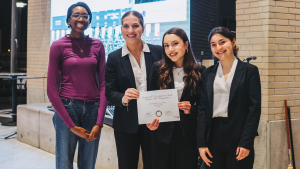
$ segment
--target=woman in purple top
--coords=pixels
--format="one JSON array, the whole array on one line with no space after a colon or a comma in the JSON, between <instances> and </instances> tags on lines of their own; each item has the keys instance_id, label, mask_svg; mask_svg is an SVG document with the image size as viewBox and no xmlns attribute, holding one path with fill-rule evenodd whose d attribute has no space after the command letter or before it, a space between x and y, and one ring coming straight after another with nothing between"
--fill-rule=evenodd
<instances>
[{"instance_id":1,"label":"woman in purple top","mask_svg":"<svg viewBox=\"0 0 300 169\"><path fill-rule=\"evenodd\" d=\"M84 35L84 31L91 22L92 14L88 6L85 3L79 2L70 6L67 13L67 20L68 26L72 29L71 34L67 35L56 41L51 46L50 51L48 72L47 79L47 93L50 101L55 109L55 113L53 117L53 122L56 132L56 169L72 168L75 150L78 142L78 169L94 169L98 150L100 132L103 125L103 121L107 102L105 95L105 50L103 44L100 40L90 38ZM58 92L58 80L60 77L60 87Z\"/></svg>"}]
</instances>

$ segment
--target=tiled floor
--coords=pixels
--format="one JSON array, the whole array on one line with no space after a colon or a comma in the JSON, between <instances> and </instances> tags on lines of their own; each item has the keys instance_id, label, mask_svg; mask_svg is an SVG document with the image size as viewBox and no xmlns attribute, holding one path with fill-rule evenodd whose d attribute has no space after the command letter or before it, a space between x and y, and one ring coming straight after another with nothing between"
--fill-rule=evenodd
<instances>
[{"instance_id":1,"label":"tiled floor","mask_svg":"<svg viewBox=\"0 0 300 169\"><path fill-rule=\"evenodd\" d=\"M25 144L21 142L17 141L16 136L15 136L10 139L6 140L3 138L9 135L9 134L14 133L17 129L17 127L9 127L1 126L0 124L0 169L55 169L55 155L49 153L42 150L29 145ZM74 163L74 169L77 169L77 165L78 164Z\"/></svg>"}]
</instances>

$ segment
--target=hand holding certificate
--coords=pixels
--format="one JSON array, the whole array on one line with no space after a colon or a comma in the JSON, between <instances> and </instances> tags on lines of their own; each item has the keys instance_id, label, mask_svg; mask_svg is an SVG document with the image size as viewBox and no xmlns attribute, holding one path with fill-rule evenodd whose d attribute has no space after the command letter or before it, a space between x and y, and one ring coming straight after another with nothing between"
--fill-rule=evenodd
<instances>
[{"instance_id":1,"label":"hand holding certificate","mask_svg":"<svg viewBox=\"0 0 300 169\"><path fill-rule=\"evenodd\" d=\"M178 106L178 101L177 90L175 89L166 89L164 90L160 90L144 92L140 92L139 98L137 99L138 111L139 124L145 124L150 123L155 119L159 119L159 122L180 121L179 111Z\"/></svg>"}]
</instances>

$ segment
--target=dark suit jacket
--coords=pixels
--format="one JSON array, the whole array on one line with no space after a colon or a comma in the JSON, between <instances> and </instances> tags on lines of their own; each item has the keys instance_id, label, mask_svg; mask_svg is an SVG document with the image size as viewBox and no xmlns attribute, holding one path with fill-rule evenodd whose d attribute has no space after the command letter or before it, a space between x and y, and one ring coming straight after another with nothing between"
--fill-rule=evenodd
<instances>
[{"instance_id":1,"label":"dark suit jacket","mask_svg":"<svg viewBox=\"0 0 300 169\"><path fill-rule=\"evenodd\" d=\"M257 67L248 63L243 62L238 58L238 62L231 86L228 107L228 118L230 130L230 134L229 136L232 141L238 144L239 147L242 147L250 150L254 143L254 139L258 134L257 130L259 123L261 112L261 88L259 72ZM202 77L202 90L198 108L197 138L198 147L207 147L207 143L209 142L209 138L211 122L213 114L213 104L219 104L217 103L213 103L214 90L213 92L214 81L219 63L218 63L210 67L205 70Z\"/></svg>"},{"instance_id":2,"label":"dark suit jacket","mask_svg":"<svg viewBox=\"0 0 300 169\"><path fill-rule=\"evenodd\" d=\"M185 114L181 109L180 112L180 125L181 131L184 136L186 143L196 142L196 137L197 115L197 109L196 100L199 100L199 95L195 95L191 96L190 91L190 89L186 88L183 91L180 101L188 101L191 103L191 107L190 114ZM170 143L175 126L175 122L161 122L157 130L153 131L156 135L157 141L159 141L168 144ZM160 65L158 62L154 63L151 72L150 90L159 90L159 87L157 82L159 77L159 73L158 72ZM173 74L171 74L172 82L169 84L168 89L174 89L174 85ZM202 74L202 73L205 68L205 66L201 65L199 69L200 73ZM201 82L201 78L198 83L200 86Z\"/></svg>"},{"instance_id":3,"label":"dark suit jacket","mask_svg":"<svg viewBox=\"0 0 300 169\"><path fill-rule=\"evenodd\" d=\"M107 100L115 106L114 116L113 121L113 128L121 132L130 133L136 133L138 129L137 100L130 100L128 110L127 112L127 107L122 105L122 98L125 92L129 88L136 88L135 80L129 57L129 55L122 57L122 48L109 54L106 65L105 73L106 95ZM161 59L162 54L162 50L161 46L147 44L150 50L150 53L144 52L145 59L147 76L147 88L149 91L149 83L150 71L153 63Z\"/></svg>"}]
</instances>

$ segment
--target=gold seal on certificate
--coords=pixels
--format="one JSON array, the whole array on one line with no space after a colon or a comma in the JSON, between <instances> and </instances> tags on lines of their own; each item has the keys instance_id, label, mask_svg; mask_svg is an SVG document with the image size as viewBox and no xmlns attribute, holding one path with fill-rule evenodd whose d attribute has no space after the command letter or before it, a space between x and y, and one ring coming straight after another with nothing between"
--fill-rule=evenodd
<instances>
[{"instance_id":1,"label":"gold seal on certificate","mask_svg":"<svg viewBox=\"0 0 300 169\"><path fill-rule=\"evenodd\" d=\"M179 121L180 119L178 105L177 106L178 101L177 90L175 89L167 89L163 90L159 90L144 92L140 92L140 95L138 99L137 98L138 114L139 124L144 124L151 123L155 118L160 120L158 121L161 122Z\"/></svg>"}]
</instances>

